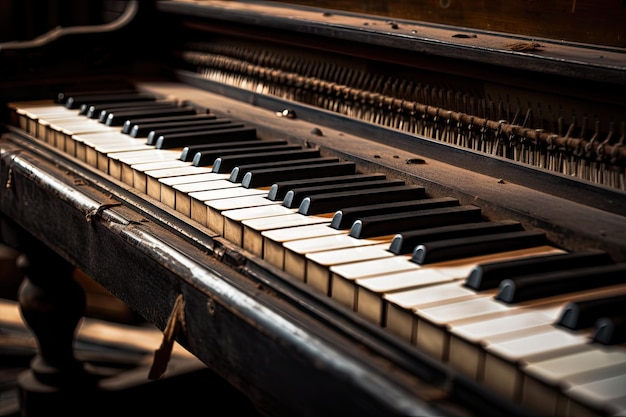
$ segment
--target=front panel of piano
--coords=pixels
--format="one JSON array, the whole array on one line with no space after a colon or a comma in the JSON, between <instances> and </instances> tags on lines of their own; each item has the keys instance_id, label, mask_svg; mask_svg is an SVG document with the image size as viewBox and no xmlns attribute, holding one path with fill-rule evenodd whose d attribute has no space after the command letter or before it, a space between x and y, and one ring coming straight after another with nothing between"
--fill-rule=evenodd
<instances>
[{"instance_id":1,"label":"front panel of piano","mask_svg":"<svg viewBox=\"0 0 626 417\"><path fill-rule=\"evenodd\" d=\"M67 263L86 272L167 334L176 319L174 338L245 393L265 412L274 415L338 413L425 415L617 415L626 409L623 313L618 307L626 293L626 212L623 111L624 69L623 50L607 46L598 64L597 50L577 44L544 41L549 54L535 53L535 43L498 34L267 2L165 1L144 13L155 22L166 22L173 35L153 34L168 49L166 57L114 44L111 54L137 58L137 64L106 74L76 66L48 81L16 75L24 90L2 84L7 93L4 135L0 143L2 239L37 256L23 242L36 247L61 269ZM45 272L33 266L32 286L51 291ZM533 48L509 48L514 39ZM59 277L60 288L73 288Z\"/></svg>"}]
</instances>

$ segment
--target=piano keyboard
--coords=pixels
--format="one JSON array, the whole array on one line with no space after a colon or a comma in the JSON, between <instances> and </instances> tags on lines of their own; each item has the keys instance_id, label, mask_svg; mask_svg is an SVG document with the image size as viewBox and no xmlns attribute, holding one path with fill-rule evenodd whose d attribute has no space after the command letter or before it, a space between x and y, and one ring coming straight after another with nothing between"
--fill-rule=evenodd
<instances>
[{"instance_id":1,"label":"piano keyboard","mask_svg":"<svg viewBox=\"0 0 626 417\"><path fill-rule=\"evenodd\" d=\"M14 123L33 137L177 211L194 222L255 255L423 351L493 389L497 393L543 415L574 416L623 414L626 410L626 353L624 349L623 310L579 311L587 319L587 326L572 330L561 325L573 305L626 294L626 263L614 263L606 253L595 251L572 253L553 245L541 231L526 230L516 221L486 221L479 207L461 204L456 198L430 198L426 189L377 174L359 173L355 163L321 155L320 150L257 137L254 126L181 104L174 98L129 91L96 95L64 94L56 101L10 103ZM616 329L610 342L601 343L595 327L605 329Z\"/></svg>"}]
</instances>

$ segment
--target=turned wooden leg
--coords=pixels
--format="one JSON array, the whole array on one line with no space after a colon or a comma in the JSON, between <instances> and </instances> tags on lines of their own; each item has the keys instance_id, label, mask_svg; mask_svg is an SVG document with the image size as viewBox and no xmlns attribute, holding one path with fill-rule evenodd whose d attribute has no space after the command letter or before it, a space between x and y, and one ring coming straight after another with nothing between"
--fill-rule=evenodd
<instances>
[{"instance_id":1,"label":"turned wooden leg","mask_svg":"<svg viewBox=\"0 0 626 417\"><path fill-rule=\"evenodd\" d=\"M22 414L25 417L49 415L53 412L57 415L81 415L76 409L84 400L95 392L97 381L85 369L83 365L74 355L74 336L79 322L85 311L86 299L83 289L72 277L72 266L55 253L43 245L33 242L18 260L24 274L24 279L19 289L18 297L23 318L37 340L38 352L32 361L30 369L19 376L18 381Z\"/></svg>"}]
</instances>

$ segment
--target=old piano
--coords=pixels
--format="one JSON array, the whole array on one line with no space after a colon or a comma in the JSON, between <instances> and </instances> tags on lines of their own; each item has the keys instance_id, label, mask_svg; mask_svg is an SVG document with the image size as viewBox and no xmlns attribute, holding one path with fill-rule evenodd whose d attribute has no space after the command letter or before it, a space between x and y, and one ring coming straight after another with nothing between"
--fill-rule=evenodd
<instances>
[{"instance_id":1,"label":"old piano","mask_svg":"<svg viewBox=\"0 0 626 417\"><path fill-rule=\"evenodd\" d=\"M144 2L103 0L72 9L71 2L48 2L48 16L85 16L0 45L3 121L0 145L0 207L2 240L28 254L27 277L19 295L22 312L39 341L39 354L22 383L25 415L41 415L77 394L97 398L100 382L72 355L72 337L84 309L84 297L68 271L79 268L164 332L164 342L155 352L152 378L167 372L168 347L174 339L252 400L260 412L270 415L618 416L626 413L626 354L623 304L626 299L626 83L625 7L620 1L597 4L558 1L551 4L484 2L472 7L457 1L295 2L184 0Z\"/></svg>"}]
</instances>

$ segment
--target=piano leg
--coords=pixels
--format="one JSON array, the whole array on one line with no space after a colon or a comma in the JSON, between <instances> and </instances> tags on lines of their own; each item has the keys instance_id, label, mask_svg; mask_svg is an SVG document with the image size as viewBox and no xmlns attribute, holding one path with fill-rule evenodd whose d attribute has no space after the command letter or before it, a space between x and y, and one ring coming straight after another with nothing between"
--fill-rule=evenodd
<instances>
[{"instance_id":1,"label":"piano leg","mask_svg":"<svg viewBox=\"0 0 626 417\"><path fill-rule=\"evenodd\" d=\"M35 240L31 241L23 250L25 254L17 261L24 272L24 279L19 289L18 297L22 315L38 343L38 353L32 360L30 370L23 372L18 378L22 415L30 417L48 415L51 409L61 411L63 415L78 415L80 411L69 408L81 406L85 401L76 401L77 394L84 398L95 394L97 387L97 379L86 370L84 364L75 357L73 347L75 330L86 308L86 297L82 288L72 277L72 266L57 254Z\"/></svg>"}]
</instances>

